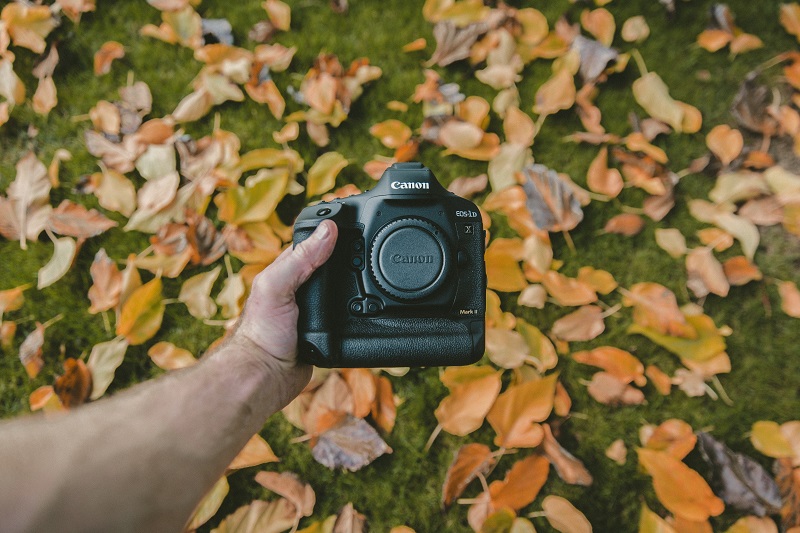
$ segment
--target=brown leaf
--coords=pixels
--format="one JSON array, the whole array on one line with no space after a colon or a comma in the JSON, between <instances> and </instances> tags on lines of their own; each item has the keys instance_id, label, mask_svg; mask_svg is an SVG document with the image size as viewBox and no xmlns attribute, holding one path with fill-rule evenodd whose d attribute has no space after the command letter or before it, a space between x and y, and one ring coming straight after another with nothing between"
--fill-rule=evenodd
<instances>
[{"instance_id":1,"label":"brown leaf","mask_svg":"<svg viewBox=\"0 0 800 533\"><path fill-rule=\"evenodd\" d=\"M90 268L90 272L93 283L88 292L88 296L91 302L89 313L94 314L114 308L119 302L122 286L122 275L117 268L116 263L108 257L104 249L102 247L97 253Z\"/></svg>"},{"instance_id":2,"label":"brown leaf","mask_svg":"<svg viewBox=\"0 0 800 533\"><path fill-rule=\"evenodd\" d=\"M308 407L303 416L303 422L306 432L313 436L317 436L334 427L342 421L347 414L352 414L354 407L352 393L346 383L337 372L331 372L323 384L315 393Z\"/></svg>"},{"instance_id":3,"label":"brown leaf","mask_svg":"<svg viewBox=\"0 0 800 533\"><path fill-rule=\"evenodd\" d=\"M592 533L592 527L588 520L585 516L566 499L559 496L549 495L544 498L542 503L543 511L549 523L553 528L562 533Z\"/></svg>"},{"instance_id":4,"label":"brown leaf","mask_svg":"<svg viewBox=\"0 0 800 533\"><path fill-rule=\"evenodd\" d=\"M83 206L65 198L58 207L51 211L48 223L51 230L55 233L75 237L81 240L98 235L119 224L109 219L94 209L88 210Z\"/></svg>"},{"instance_id":5,"label":"brown leaf","mask_svg":"<svg viewBox=\"0 0 800 533\"><path fill-rule=\"evenodd\" d=\"M122 59L125 55L125 50L122 44L115 41L109 41L104 43L94 56L94 72L95 76L100 76L110 72L112 62L116 59Z\"/></svg>"},{"instance_id":6,"label":"brown leaf","mask_svg":"<svg viewBox=\"0 0 800 533\"><path fill-rule=\"evenodd\" d=\"M383 376L378 376L376 381L377 385L377 391L374 403L371 408L371 415L374 421L385 431L390 433L395 425L397 403L394 398L391 381L387 378Z\"/></svg>"},{"instance_id":7,"label":"brown leaf","mask_svg":"<svg viewBox=\"0 0 800 533\"><path fill-rule=\"evenodd\" d=\"M488 178L487 174L481 174L477 176L471 177L462 176L452 181L448 187L449 191L461 197L469 199L482 192L485 191L488 184Z\"/></svg>"},{"instance_id":8,"label":"brown leaf","mask_svg":"<svg viewBox=\"0 0 800 533\"><path fill-rule=\"evenodd\" d=\"M762 280L763 276L760 270L756 265L752 263L744 256L737 256L727 259L723 264L723 269L726 277L731 285L736 286L744 285L752 281Z\"/></svg>"},{"instance_id":9,"label":"brown leaf","mask_svg":"<svg viewBox=\"0 0 800 533\"><path fill-rule=\"evenodd\" d=\"M464 444L456 453L446 473L442 494L442 506L446 509L461 495L469 483L479 475L485 475L496 462L489 447L479 443Z\"/></svg>"},{"instance_id":10,"label":"brown leaf","mask_svg":"<svg viewBox=\"0 0 800 533\"><path fill-rule=\"evenodd\" d=\"M560 478L568 484L586 486L590 486L593 482L593 478L591 474L585 467L583 463L562 447L553 435L552 431L549 424L543 424L544 433L543 448L545 456L555 468Z\"/></svg>"},{"instance_id":11,"label":"brown leaf","mask_svg":"<svg viewBox=\"0 0 800 533\"><path fill-rule=\"evenodd\" d=\"M539 87L535 96L535 104L533 108L534 113L545 116L557 113L559 111L569 109L575 104L576 94L576 90L573 76L567 68L561 68L552 77Z\"/></svg>"},{"instance_id":12,"label":"brown leaf","mask_svg":"<svg viewBox=\"0 0 800 533\"><path fill-rule=\"evenodd\" d=\"M441 427L449 433L460 436L466 435L478 429L497 398L501 387L501 372L495 370L490 366L450 367L443 372L441 379L450 391L450 395L442 400L434 413Z\"/></svg>"},{"instance_id":13,"label":"brown leaf","mask_svg":"<svg viewBox=\"0 0 800 533\"><path fill-rule=\"evenodd\" d=\"M316 496L314 491L310 485L302 482L297 475L291 472L278 472L261 471L256 474L255 478L256 482L271 491L285 498L294 506L299 517L311 516L316 500Z\"/></svg>"},{"instance_id":14,"label":"brown leaf","mask_svg":"<svg viewBox=\"0 0 800 533\"><path fill-rule=\"evenodd\" d=\"M37 321L36 327L24 340L19 348L19 358L31 380L37 376L44 364L42 357L42 349L44 342L44 338L45 326Z\"/></svg>"},{"instance_id":15,"label":"brown leaf","mask_svg":"<svg viewBox=\"0 0 800 533\"><path fill-rule=\"evenodd\" d=\"M437 45L432 57L426 63L427 68L434 65L443 67L462 59L468 58L470 54L470 49L480 36L488 30L487 24L481 22L470 24L464 27L459 27L451 21L439 21L434 25L433 32Z\"/></svg>"},{"instance_id":16,"label":"brown leaf","mask_svg":"<svg viewBox=\"0 0 800 533\"><path fill-rule=\"evenodd\" d=\"M619 170L608 167L608 151L607 147L603 147L590 165L587 174L587 186L593 191L613 198L617 197L624 187L624 184L621 176Z\"/></svg>"},{"instance_id":17,"label":"brown leaf","mask_svg":"<svg viewBox=\"0 0 800 533\"><path fill-rule=\"evenodd\" d=\"M645 370L645 374L650 380L653 385L660 394L665 396L670 394L672 385L671 377L654 365L649 365Z\"/></svg>"},{"instance_id":18,"label":"brown leaf","mask_svg":"<svg viewBox=\"0 0 800 533\"><path fill-rule=\"evenodd\" d=\"M635 388L627 384L623 381L606 372L597 372L593 377L587 388L588 393L597 401L604 404L617 405L639 405L645 402L644 395L641 390Z\"/></svg>"},{"instance_id":19,"label":"brown leaf","mask_svg":"<svg viewBox=\"0 0 800 533\"><path fill-rule=\"evenodd\" d=\"M686 284L699 299L711 293L721 296L727 296L730 286L721 264L715 257L710 249L703 247L691 250L686 257L686 266L689 278Z\"/></svg>"},{"instance_id":20,"label":"brown leaf","mask_svg":"<svg viewBox=\"0 0 800 533\"><path fill-rule=\"evenodd\" d=\"M583 218L583 214L580 204L568 182L562 178L553 170L539 164L534 164L525 167L522 171L524 178L523 188L528 199L527 206L536 225L540 229L548 231L568 231L576 227Z\"/></svg>"},{"instance_id":21,"label":"brown leaf","mask_svg":"<svg viewBox=\"0 0 800 533\"><path fill-rule=\"evenodd\" d=\"M355 510L352 503L348 503L340 512L333 525L332 533L364 533L366 530L366 520L365 516Z\"/></svg>"},{"instance_id":22,"label":"brown leaf","mask_svg":"<svg viewBox=\"0 0 800 533\"><path fill-rule=\"evenodd\" d=\"M80 359L68 358L63 362L64 374L56 377L53 387L55 392L58 396L64 406L68 408L76 407L82 404L89 398L92 388L92 377L90 372L84 362Z\"/></svg>"},{"instance_id":23,"label":"brown leaf","mask_svg":"<svg viewBox=\"0 0 800 533\"><path fill-rule=\"evenodd\" d=\"M794 466L793 462L789 459L778 459L775 466L776 481L780 489L783 505L781 512L782 523L785 528L795 528L800 527L800 468Z\"/></svg>"},{"instance_id":24,"label":"brown leaf","mask_svg":"<svg viewBox=\"0 0 800 533\"><path fill-rule=\"evenodd\" d=\"M800 318L800 291L794 282L786 281L778 282L778 288L781 299L781 309L788 315L796 318Z\"/></svg>"},{"instance_id":25,"label":"brown leaf","mask_svg":"<svg viewBox=\"0 0 800 533\"><path fill-rule=\"evenodd\" d=\"M538 380L510 386L505 392L498 397L487 416L487 420L496 432L495 445L509 447L534 447L540 444L544 435L541 425L537 423L546 420L552 410L558 374L553 374Z\"/></svg>"},{"instance_id":26,"label":"brown leaf","mask_svg":"<svg viewBox=\"0 0 800 533\"><path fill-rule=\"evenodd\" d=\"M566 341L586 341L594 339L602 333L605 329L603 318L603 311L600 307L593 305L586 305L571 313L555 321L552 330L552 334L559 339Z\"/></svg>"},{"instance_id":27,"label":"brown leaf","mask_svg":"<svg viewBox=\"0 0 800 533\"><path fill-rule=\"evenodd\" d=\"M639 215L628 213L622 213L611 218L606 224L603 231L610 233L619 234L630 237L636 235L641 232L644 227L645 223L644 219Z\"/></svg>"},{"instance_id":28,"label":"brown leaf","mask_svg":"<svg viewBox=\"0 0 800 533\"><path fill-rule=\"evenodd\" d=\"M372 406L376 398L377 390L376 376L368 369L364 368L346 368L341 370L342 375L350 389L353 399L353 415L359 418L364 418L370 414Z\"/></svg>"},{"instance_id":29,"label":"brown leaf","mask_svg":"<svg viewBox=\"0 0 800 533\"><path fill-rule=\"evenodd\" d=\"M340 467L350 471L354 472L369 464L383 454L392 452L391 448L383 441L375 430L365 421L347 414L339 424L323 433L319 438L312 450L312 454L315 460L331 469Z\"/></svg>"}]
</instances>

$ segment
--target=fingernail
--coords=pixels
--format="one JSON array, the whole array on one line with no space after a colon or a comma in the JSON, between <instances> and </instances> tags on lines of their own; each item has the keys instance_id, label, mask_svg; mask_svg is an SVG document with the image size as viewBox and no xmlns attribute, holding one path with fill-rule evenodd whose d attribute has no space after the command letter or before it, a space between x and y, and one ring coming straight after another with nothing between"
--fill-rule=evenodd
<instances>
[{"instance_id":1,"label":"fingernail","mask_svg":"<svg viewBox=\"0 0 800 533\"><path fill-rule=\"evenodd\" d=\"M314 232L313 237L318 240L323 240L327 239L330 234L330 229L328 223L321 223Z\"/></svg>"}]
</instances>

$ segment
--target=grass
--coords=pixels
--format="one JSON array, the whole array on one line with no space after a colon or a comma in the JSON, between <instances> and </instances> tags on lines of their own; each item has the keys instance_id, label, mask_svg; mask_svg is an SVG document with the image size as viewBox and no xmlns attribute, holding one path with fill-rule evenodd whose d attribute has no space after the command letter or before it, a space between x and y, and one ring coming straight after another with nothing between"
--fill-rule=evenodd
<instances>
[{"instance_id":1,"label":"grass","mask_svg":"<svg viewBox=\"0 0 800 533\"><path fill-rule=\"evenodd\" d=\"M800 249L797 238L775 227L763 232L756 259L767 280L733 289L727 298L709 297L702 304L717 325L729 325L735 333L727 339L733 370L720 378L734 405L675 392L662 398L648 384L646 405L613 409L591 400L580 381L591 378L592 370L563 357L559 365L576 414L563 423L563 445L586 463L596 480L588 489L566 485L552 473L539 498L525 512L539 511L543 495L564 495L590 519L596 531L636 531L641 502L661 511L648 477L638 472L633 452L623 467L612 462L602 454L615 438L622 438L630 450L637 445L640 426L676 417L710 431L737 451L751 455L767 466L770 462L753 449L746 433L756 420L786 421L797 418L800 332L797 321L782 314L774 280L799 281ZM0 191L13 180L15 162L29 148L47 163L57 148L69 148L74 158L62 166L62 187L50 193L53 206L66 198L97 208L95 198L74 192L80 177L99 170L83 146L82 133L89 125L73 118L85 114L100 99L114 100L130 74L148 83L154 96L153 117L169 113L187 92L200 67L190 50L137 36L141 25L159 22L159 13L142 2L103 2L76 27L67 21L55 33L62 59L54 75L60 102L47 118L34 114L28 103L13 111L11 121L0 129ZM418 531L468 531L465 506L440 511L441 484L454 452L465 442L491 442L494 435L488 425L465 439L442 434L428 453L422 449L436 422L432 412L446 393L434 368L412 370L405 378L390 378L400 399L396 429L385 438L394 451L358 473L331 471L314 462L306 445L290 443L299 433L279 415L272 417L261 432L282 460L278 468L295 472L317 491L315 518L325 518L350 501L367 517L373 532L405 523ZM344 64L362 55L383 69L383 78L368 85L343 125L331 132L331 146L320 150L303 134L292 146L302 154L308 167L322 152L335 149L354 162L339 175L338 186L351 181L365 189L372 181L359 169L376 154L391 155L367 132L372 123L398 117L414 128L421 123L421 108L414 104L403 117L385 108L389 100L409 101L415 86L423 80L421 64L433 51L432 26L423 19L420 4L400 0L351 2L348 15L336 15L323 0L303 0L292 5L292 32L279 34L275 41L299 48L289 71L275 76L279 88L296 87L321 50L337 54ZM670 19L657 1L615 1L608 6L620 26L629 15L645 15L652 34L639 48L649 70L660 73L675 98L696 105L704 115L703 129L698 134L673 134L657 143L670 155L670 168L677 171L705 152L704 136L715 124L734 124L728 108L745 73L778 53L797 49L797 42L778 25L778 2L734 0L728 3L744 30L762 37L766 47L732 59L726 52L708 53L693 43L706 24L709 1L678 2L678 13ZM106 331L100 316L88 315L89 264L101 247L118 260L149 245L145 235L114 230L85 242L70 273L48 289L27 291L25 307L9 318L33 317L41 323L60 313L66 317L46 331L45 366L39 377L29 381L16 356L19 343L34 326L33 320L21 321L14 346L0 355L0 416L11 417L28 412L27 397L38 386L51 383L64 357L75 357L114 335ZM654 229L674 226L688 236L704 226L688 215L687 200L706 197L715 177L693 174L679 182L676 208L660 223L649 222L642 233L632 238L598 234L608 219L620 212L620 204L639 205L641 194L627 189L618 201L588 205L583 223L571 234L577 252L570 251L561 235L553 235L554 251L569 276L586 264L610 271L623 287L642 281L658 281L675 292L681 304L691 301L682 260L672 259L655 245ZM159 337L144 346L130 348L109 392L113 392L161 373L146 356L147 345L167 339L198 354L221 332L188 316L179 304L168 308ZM566 143L562 138L581 128L572 111L548 118L533 147L535 160L583 182L596 148ZM249 101L219 106L222 128L235 132L242 141L242 151L275 145L270 134L282 126L261 106ZM572 344L572 351L610 344L633 352L646 364L656 364L668 372L678 367L676 358L643 337L626 335L631 313L625 309L606 320L606 332L595 341ZM0 291L32 281L53 250L45 239L22 251L16 242L0 242ZM608 131L627 134L629 112L638 111L629 87L640 74L633 63L602 86L598 102ZM259 2L203 1L198 10L206 18L226 18L233 24L236 44L251 48L246 31L265 14ZM441 155L429 145L418 156L444 182L485 171L485 164ZM231 492L206 529L252 498L272 497L252 480L253 468L230 475ZM495 92L475 79L472 69L461 63L439 70L445 80L460 83L462 93L493 99ZM105 77L92 75L92 54L107 40L123 42L128 53ZM549 306L542 310L518 308L515 295L503 295L504 307L545 331L568 310ZM521 108L530 113L536 88L550 75L550 62L539 60L526 67L520 87ZM562 13L577 21L584 4L537 2L552 24ZM29 74L35 58L27 50L17 50L16 69L32 94L36 82ZM402 54L400 47L422 35L429 43L425 53ZM211 132L214 114L186 127L196 137ZM738 516L728 512L713 523L720 532ZM166 279L165 294L176 296L180 282ZM514 460L506 457L495 471L499 479ZM538 531L549 531L543 519L534 519ZM477 484L466 491L468 498L478 494ZM618 39L614 44L627 51L632 47ZM737 244L720 258L739 253ZM603 299L613 306L619 299L613 295ZM301 108L287 98L288 111ZM496 116L490 128L501 131ZM110 213L122 225L125 219Z\"/></svg>"}]
</instances>

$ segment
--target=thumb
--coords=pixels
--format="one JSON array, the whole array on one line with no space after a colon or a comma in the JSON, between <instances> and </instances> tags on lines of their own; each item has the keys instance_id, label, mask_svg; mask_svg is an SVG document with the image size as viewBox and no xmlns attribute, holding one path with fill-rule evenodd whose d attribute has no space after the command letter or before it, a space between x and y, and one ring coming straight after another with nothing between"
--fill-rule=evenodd
<instances>
[{"instance_id":1,"label":"thumb","mask_svg":"<svg viewBox=\"0 0 800 533\"><path fill-rule=\"evenodd\" d=\"M335 245L338 234L338 229L335 223L329 220L323 220L310 237L288 250L263 272L263 277L268 278L267 289L277 296L293 298L296 291L312 274L315 270L325 263L331 255Z\"/></svg>"}]
</instances>

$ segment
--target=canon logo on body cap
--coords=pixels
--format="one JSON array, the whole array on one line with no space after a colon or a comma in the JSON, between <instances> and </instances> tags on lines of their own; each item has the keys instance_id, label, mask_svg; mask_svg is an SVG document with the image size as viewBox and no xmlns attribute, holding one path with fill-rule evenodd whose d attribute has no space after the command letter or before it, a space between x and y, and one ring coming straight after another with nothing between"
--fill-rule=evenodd
<instances>
[{"instance_id":1,"label":"canon logo on body cap","mask_svg":"<svg viewBox=\"0 0 800 533\"><path fill-rule=\"evenodd\" d=\"M403 189L422 189L427 190L430 188L430 184L426 182L408 182L395 181L390 184L392 189L398 190Z\"/></svg>"},{"instance_id":2,"label":"canon logo on body cap","mask_svg":"<svg viewBox=\"0 0 800 533\"><path fill-rule=\"evenodd\" d=\"M392 263L433 263L435 258L431 255L407 255L395 254L391 256Z\"/></svg>"}]
</instances>

